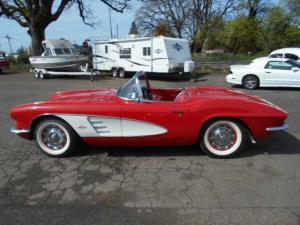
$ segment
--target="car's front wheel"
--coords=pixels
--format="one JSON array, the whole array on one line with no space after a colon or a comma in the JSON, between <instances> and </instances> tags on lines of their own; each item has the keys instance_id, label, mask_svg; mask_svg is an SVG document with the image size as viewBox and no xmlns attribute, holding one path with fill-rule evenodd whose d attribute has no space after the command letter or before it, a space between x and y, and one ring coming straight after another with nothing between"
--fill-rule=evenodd
<instances>
[{"instance_id":1,"label":"car's front wheel","mask_svg":"<svg viewBox=\"0 0 300 225\"><path fill-rule=\"evenodd\" d=\"M251 90L257 89L259 86L259 81L258 77L257 77L253 75L248 75L243 79L242 83L244 87L245 88Z\"/></svg>"},{"instance_id":2,"label":"car's front wheel","mask_svg":"<svg viewBox=\"0 0 300 225\"><path fill-rule=\"evenodd\" d=\"M247 135L245 127L239 122L234 120L220 119L222 120L215 120L210 122L206 124L202 130L202 134L200 140L200 144L203 151L208 155L215 158L226 158L231 156L235 154L241 150L245 146L246 142Z\"/></svg>"},{"instance_id":3,"label":"car's front wheel","mask_svg":"<svg viewBox=\"0 0 300 225\"><path fill-rule=\"evenodd\" d=\"M53 157L62 157L68 155L75 150L75 148L77 141L77 137L75 131L66 123L62 121L54 119L42 120L37 126L36 125L34 136L36 143L43 153Z\"/></svg>"}]
</instances>

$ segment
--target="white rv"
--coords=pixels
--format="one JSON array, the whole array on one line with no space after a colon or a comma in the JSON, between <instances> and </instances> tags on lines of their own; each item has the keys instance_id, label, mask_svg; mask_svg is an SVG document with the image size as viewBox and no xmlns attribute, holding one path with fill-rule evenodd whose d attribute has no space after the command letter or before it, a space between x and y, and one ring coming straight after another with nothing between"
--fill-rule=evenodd
<instances>
[{"instance_id":1,"label":"white rv","mask_svg":"<svg viewBox=\"0 0 300 225\"><path fill-rule=\"evenodd\" d=\"M94 69L101 71L110 71L114 77L125 77L126 72L134 72L142 70L151 73L181 73L179 74L188 73L192 73L194 68L194 63L191 58L191 54L187 40L182 39L159 36L157 37L134 38L103 41L95 41L93 45Z\"/></svg>"}]
</instances>

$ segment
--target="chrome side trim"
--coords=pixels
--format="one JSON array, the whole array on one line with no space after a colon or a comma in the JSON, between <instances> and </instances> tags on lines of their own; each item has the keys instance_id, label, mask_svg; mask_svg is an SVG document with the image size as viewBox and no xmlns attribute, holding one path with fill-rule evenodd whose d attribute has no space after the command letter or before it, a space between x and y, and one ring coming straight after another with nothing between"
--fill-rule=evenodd
<instances>
[{"instance_id":1,"label":"chrome side trim","mask_svg":"<svg viewBox=\"0 0 300 225\"><path fill-rule=\"evenodd\" d=\"M18 129L14 127L10 129L11 132L17 134L31 133L30 132L30 130L28 129Z\"/></svg>"},{"instance_id":2,"label":"chrome side trim","mask_svg":"<svg viewBox=\"0 0 300 225\"><path fill-rule=\"evenodd\" d=\"M277 127L272 127L266 128L266 131L272 132L285 130L289 128L289 126L286 122L284 125Z\"/></svg>"}]
</instances>

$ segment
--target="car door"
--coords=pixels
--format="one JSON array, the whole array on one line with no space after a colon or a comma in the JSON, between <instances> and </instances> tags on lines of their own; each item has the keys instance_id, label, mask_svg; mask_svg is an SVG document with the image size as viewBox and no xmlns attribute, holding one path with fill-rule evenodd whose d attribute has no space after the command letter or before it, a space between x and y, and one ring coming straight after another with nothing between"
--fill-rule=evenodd
<instances>
[{"instance_id":1,"label":"car door","mask_svg":"<svg viewBox=\"0 0 300 225\"><path fill-rule=\"evenodd\" d=\"M141 140L143 144L150 145L168 145L176 143L177 144L189 144L188 119L188 113L186 105L186 102L175 102L147 101L125 100L121 108L121 117L122 131L125 143L132 141L137 142Z\"/></svg>"},{"instance_id":2,"label":"car door","mask_svg":"<svg viewBox=\"0 0 300 225\"><path fill-rule=\"evenodd\" d=\"M292 65L284 61L277 61L273 60L275 61L269 61L266 65L264 69L264 80L267 85L274 86L287 86L291 85L293 86L295 81L295 77L292 71Z\"/></svg>"}]
</instances>

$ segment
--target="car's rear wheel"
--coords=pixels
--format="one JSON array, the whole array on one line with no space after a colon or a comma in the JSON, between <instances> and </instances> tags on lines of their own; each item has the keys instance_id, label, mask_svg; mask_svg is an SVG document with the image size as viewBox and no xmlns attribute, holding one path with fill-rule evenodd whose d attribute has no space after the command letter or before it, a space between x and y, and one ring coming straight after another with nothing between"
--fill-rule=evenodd
<instances>
[{"instance_id":1,"label":"car's rear wheel","mask_svg":"<svg viewBox=\"0 0 300 225\"><path fill-rule=\"evenodd\" d=\"M242 83L244 87L245 88L251 90L257 89L259 86L259 80L256 76L252 75L247 75L247 76L243 78L243 82Z\"/></svg>"},{"instance_id":2,"label":"car's rear wheel","mask_svg":"<svg viewBox=\"0 0 300 225\"><path fill-rule=\"evenodd\" d=\"M35 129L34 136L36 143L43 153L53 157L61 157L66 156L73 152L75 148L77 141L77 137L75 131L66 123L62 121L54 119L48 119L42 121L37 125Z\"/></svg>"},{"instance_id":3,"label":"car's rear wheel","mask_svg":"<svg viewBox=\"0 0 300 225\"><path fill-rule=\"evenodd\" d=\"M205 153L211 157L218 158L226 158L234 155L242 149L245 145L247 136L246 129L240 122L234 120L224 119L214 120L206 124L202 130L202 134L200 140L200 144L202 149Z\"/></svg>"},{"instance_id":4,"label":"car's rear wheel","mask_svg":"<svg viewBox=\"0 0 300 225\"><path fill-rule=\"evenodd\" d=\"M118 77L118 70L115 68L113 68L112 71L112 76L114 77Z\"/></svg>"}]
</instances>

